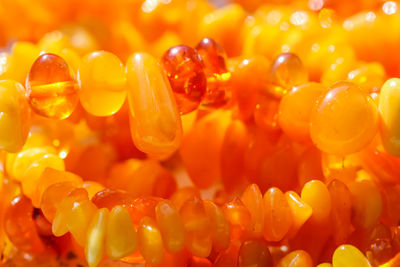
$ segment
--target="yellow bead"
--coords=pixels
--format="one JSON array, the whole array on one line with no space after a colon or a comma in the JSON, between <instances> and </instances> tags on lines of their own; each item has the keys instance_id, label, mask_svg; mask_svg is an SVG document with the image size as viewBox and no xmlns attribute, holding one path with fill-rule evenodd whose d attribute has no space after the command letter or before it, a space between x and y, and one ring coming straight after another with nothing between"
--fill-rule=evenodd
<instances>
[{"instance_id":1,"label":"yellow bead","mask_svg":"<svg viewBox=\"0 0 400 267\"><path fill-rule=\"evenodd\" d=\"M33 162L40 158L49 153L45 148L30 148L22 151L17 154L8 154L6 160L6 170L9 176L19 181L21 181L22 176L25 172Z\"/></svg>"},{"instance_id":2,"label":"yellow bead","mask_svg":"<svg viewBox=\"0 0 400 267\"><path fill-rule=\"evenodd\" d=\"M351 245L340 245L335 251L333 255L332 261L333 267L371 267L371 265L365 256L355 247Z\"/></svg>"},{"instance_id":3,"label":"yellow bead","mask_svg":"<svg viewBox=\"0 0 400 267\"><path fill-rule=\"evenodd\" d=\"M320 222L325 220L329 218L331 209L331 197L326 185L322 182L318 180L311 180L305 184L301 192L301 199L306 203L311 206L312 210L312 218Z\"/></svg>"},{"instance_id":4,"label":"yellow bead","mask_svg":"<svg viewBox=\"0 0 400 267\"><path fill-rule=\"evenodd\" d=\"M89 225L95 214L97 209L95 205L89 200L84 200L82 201L76 201L73 206L69 214L66 224L69 231L77 242L79 244L83 246L85 245L87 236L87 232Z\"/></svg>"},{"instance_id":5,"label":"yellow bead","mask_svg":"<svg viewBox=\"0 0 400 267\"><path fill-rule=\"evenodd\" d=\"M138 239L137 234L128 211L124 208L120 206L116 206L110 211L109 218L107 227L106 242L106 252L108 256L112 259L116 260L120 258L128 256L136 250L138 246Z\"/></svg>"},{"instance_id":6,"label":"yellow bead","mask_svg":"<svg viewBox=\"0 0 400 267\"><path fill-rule=\"evenodd\" d=\"M28 103L24 95L24 88L17 82L9 80L0 81L0 149L13 153L21 150L26 141L29 132L30 122L30 111Z\"/></svg>"},{"instance_id":7,"label":"yellow bead","mask_svg":"<svg viewBox=\"0 0 400 267\"><path fill-rule=\"evenodd\" d=\"M126 84L126 76L124 66L117 56L111 53L103 51L97 51L86 55L82 60L78 70L78 81L80 89L80 101L85 110L95 116L109 116L117 112L121 107L125 100L126 96L125 86Z\"/></svg>"},{"instance_id":8,"label":"yellow bead","mask_svg":"<svg viewBox=\"0 0 400 267\"><path fill-rule=\"evenodd\" d=\"M94 267L98 265L102 259L104 255L105 245L105 240L107 224L109 213L106 208L102 208L97 211L92 219L87 232L87 240L85 246L85 254L89 267Z\"/></svg>"},{"instance_id":9,"label":"yellow bead","mask_svg":"<svg viewBox=\"0 0 400 267\"><path fill-rule=\"evenodd\" d=\"M163 250L163 246L161 234L159 230L156 226L154 221L149 217L144 217L141 221L138 228L138 237L140 253L146 261L147 263L152 264L156 264L160 263L163 257L164 252Z\"/></svg>"},{"instance_id":10,"label":"yellow bead","mask_svg":"<svg viewBox=\"0 0 400 267\"><path fill-rule=\"evenodd\" d=\"M330 263L322 263L318 265L316 266L318 267L332 267L332 264Z\"/></svg>"},{"instance_id":11,"label":"yellow bead","mask_svg":"<svg viewBox=\"0 0 400 267\"><path fill-rule=\"evenodd\" d=\"M172 154L179 146L181 139L182 131L181 122L177 107L170 84L159 63L155 58L148 54L142 53L137 53L130 56L126 64L128 84L128 97L130 108L130 118L131 132L133 140L138 149L148 154L164 156Z\"/></svg>"},{"instance_id":12,"label":"yellow bead","mask_svg":"<svg viewBox=\"0 0 400 267\"><path fill-rule=\"evenodd\" d=\"M382 120L381 121L380 131L384 147L387 152L395 156L400 156L400 90L400 78L392 78L385 82L381 89L379 100L379 108L381 115Z\"/></svg>"}]
</instances>

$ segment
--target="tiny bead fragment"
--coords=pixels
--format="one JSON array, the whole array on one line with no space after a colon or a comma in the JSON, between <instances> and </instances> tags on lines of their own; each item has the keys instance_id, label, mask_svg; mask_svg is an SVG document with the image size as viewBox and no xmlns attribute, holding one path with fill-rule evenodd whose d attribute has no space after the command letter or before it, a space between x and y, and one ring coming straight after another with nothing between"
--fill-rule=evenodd
<instances>
[{"instance_id":1,"label":"tiny bead fragment","mask_svg":"<svg viewBox=\"0 0 400 267\"><path fill-rule=\"evenodd\" d=\"M138 228L138 239L139 249L141 254L148 264L155 264L160 263L164 255L162 239L160 231L157 227L152 219L148 217L144 217L141 221Z\"/></svg>"},{"instance_id":2,"label":"tiny bead fragment","mask_svg":"<svg viewBox=\"0 0 400 267\"><path fill-rule=\"evenodd\" d=\"M251 217L251 226L252 232L256 235L261 235L263 231L264 227L264 218L265 214L263 198L259 188L256 184L250 184L242 194L241 199L242 203L246 206L250 213Z\"/></svg>"},{"instance_id":3,"label":"tiny bead fragment","mask_svg":"<svg viewBox=\"0 0 400 267\"><path fill-rule=\"evenodd\" d=\"M24 89L21 84L10 80L0 81L0 110L1 114L0 121L0 127L1 131L0 138L0 148L8 152L13 153L17 152L22 149L22 148L25 143L28 136L30 124L30 108L24 96Z\"/></svg>"},{"instance_id":4,"label":"tiny bead fragment","mask_svg":"<svg viewBox=\"0 0 400 267\"><path fill-rule=\"evenodd\" d=\"M165 249L169 252L178 252L183 249L185 242L185 229L182 221L179 215L178 211L170 201L166 200L159 202L155 208L155 210L157 221L157 225L159 226L163 239Z\"/></svg>"},{"instance_id":5,"label":"tiny bead fragment","mask_svg":"<svg viewBox=\"0 0 400 267\"><path fill-rule=\"evenodd\" d=\"M181 121L169 82L160 65L155 58L148 54L142 53L138 53L130 56L126 66L128 82L128 97L130 108L130 122L132 138L139 150L152 155L164 156L172 154L179 146L181 141L182 130Z\"/></svg>"},{"instance_id":6,"label":"tiny bead fragment","mask_svg":"<svg viewBox=\"0 0 400 267\"><path fill-rule=\"evenodd\" d=\"M371 267L371 265L365 256L355 247L351 245L340 245L335 251L332 258L332 263L333 267Z\"/></svg>"},{"instance_id":7,"label":"tiny bead fragment","mask_svg":"<svg viewBox=\"0 0 400 267\"><path fill-rule=\"evenodd\" d=\"M312 208L299 197L298 194L292 191L285 192L285 196L289 205L292 214L293 222L292 226L289 232L289 236L294 236L304 223L311 217L312 213Z\"/></svg>"},{"instance_id":8,"label":"tiny bead fragment","mask_svg":"<svg viewBox=\"0 0 400 267\"><path fill-rule=\"evenodd\" d=\"M238 263L238 267L270 267L274 266L270 252L265 242L261 240L248 240L243 242L240 248L239 252Z\"/></svg>"},{"instance_id":9,"label":"tiny bead fragment","mask_svg":"<svg viewBox=\"0 0 400 267\"><path fill-rule=\"evenodd\" d=\"M177 102L178 108L181 114L185 114L196 109L200 103L206 91L207 86L207 82L204 70L204 65L199 55L195 49L184 45L179 45L171 48L165 52L162 58L162 64L166 72Z\"/></svg>"},{"instance_id":10,"label":"tiny bead fragment","mask_svg":"<svg viewBox=\"0 0 400 267\"><path fill-rule=\"evenodd\" d=\"M278 267L314 267L313 262L311 256L305 251L301 250L297 250L291 252L281 259L278 265Z\"/></svg>"},{"instance_id":11,"label":"tiny bead fragment","mask_svg":"<svg viewBox=\"0 0 400 267\"><path fill-rule=\"evenodd\" d=\"M340 82L333 85L314 108L311 115L310 131L312 140L319 149L327 153L341 155L351 154L359 151L365 147L371 142L377 131L379 117L377 107L372 98L355 85L349 82Z\"/></svg>"},{"instance_id":12,"label":"tiny bead fragment","mask_svg":"<svg viewBox=\"0 0 400 267\"><path fill-rule=\"evenodd\" d=\"M120 109L126 98L126 76L124 66L117 56L111 53L104 51L95 51L83 57L78 70L79 93L80 101L85 110L91 114L97 116L109 116L115 113Z\"/></svg>"},{"instance_id":13,"label":"tiny bead fragment","mask_svg":"<svg viewBox=\"0 0 400 267\"><path fill-rule=\"evenodd\" d=\"M98 266L104 255L106 230L108 221L109 211L104 208L97 210L94 216L91 221L89 226L87 230L87 238L85 246L85 254L89 267L94 267Z\"/></svg>"},{"instance_id":14,"label":"tiny bead fragment","mask_svg":"<svg viewBox=\"0 0 400 267\"><path fill-rule=\"evenodd\" d=\"M400 122L400 116L398 111L400 107L400 79L396 78L392 78L385 82L381 89L379 100L379 108L382 120L381 119L380 131L382 142L386 151L391 154L395 156L400 156L400 147L399 143L400 137L400 127L398 126Z\"/></svg>"},{"instance_id":15,"label":"tiny bead fragment","mask_svg":"<svg viewBox=\"0 0 400 267\"><path fill-rule=\"evenodd\" d=\"M328 219L331 211L331 197L329 192L325 184L318 180L313 180L306 183L303 187L301 193L301 199L306 203L312 208L312 219L318 222L322 222Z\"/></svg>"},{"instance_id":16,"label":"tiny bead fragment","mask_svg":"<svg viewBox=\"0 0 400 267\"><path fill-rule=\"evenodd\" d=\"M77 104L79 99L77 89L75 85L68 66L64 59L54 54L43 54L36 59L32 66L26 81L26 94L33 110L40 115L51 118L60 119L65 119L71 114Z\"/></svg>"},{"instance_id":17,"label":"tiny bead fragment","mask_svg":"<svg viewBox=\"0 0 400 267\"><path fill-rule=\"evenodd\" d=\"M106 233L106 253L109 258L116 260L128 256L136 250L138 246L138 239L137 234L128 211L124 208L120 206L116 206L110 211L109 215Z\"/></svg>"},{"instance_id":18,"label":"tiny bead fragment","mask_svg":"<svg viewBox=\"0 0 400 267\"><path fill-rule=\"evenodd\" d=\"M214 202L207 200L206 199L203 203L207 215L210 219L211 223L211 230L213 242L213 249L218 251L226 249L229 247L230 239L230 231L228 222L225 217L222 211Z\"/></svg>"}]
</instances>

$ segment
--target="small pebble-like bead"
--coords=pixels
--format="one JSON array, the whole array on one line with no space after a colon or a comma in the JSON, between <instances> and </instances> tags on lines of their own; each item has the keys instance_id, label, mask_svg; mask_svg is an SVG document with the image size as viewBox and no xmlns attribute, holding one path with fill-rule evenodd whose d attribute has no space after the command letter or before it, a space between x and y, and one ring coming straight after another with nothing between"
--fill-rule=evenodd
<instances>
[{"instance_id":1,"label":"small pebble-like bead","mask_svg":"<svg viewBox=\"0 0 400 267\"><path fill-rule=\"evenodd\" d=\"M109 215L106 233L106 253L109 258L116 260L128 256L136 250L138 246L138 239L137 234L128 211L124 208L120 206L116 206L110 211Z\"/></svg>"},{"instance_id":2,"label":"small pebble-like bead","mask_svg":"<svg viewBox=\"0 0 400 267\"><path fill-rule=\"evenodd\" d=\"M222 209L227 221L229 222L231 235L231 241L237 240L241 238L245 233L247 233L251 225L251 215L248 209L243 204L241 200L236 196L234 199L228 202L223 205Z\"/></svg>"},{"instance_id":3,"label":"small pebble-like bead","mask_svg":"<svg viewBox=\"0 0 400 267\"><path fill-rule=\"evenodd\" d=\"M24 88L17 82L9 80L0 81L0 115L1 113L0 122L0 148L8 152L13 153L17 152L22 149L22 148L25 143L28 136L30 124L30 109L25 97L24 96Z\"/></svg>"},{"instance_id":4,"label":"small pebble-like bead","mask_svg":"<svg viewBox=\"0 0 400 267\"><path fill-rule=\"evenodd\" d=\"M365 256L355 247L351 245L342 245L337 248L334 253L332 259L332 263L333 267L371 267L371 265Z\"/></svg>"},{"instance_id":5,"label":"small pebble-like bead","mask_svg":"<svg viewBox=\"0 0 400 267\"><path fill-rule=\"evenodd\" d=\"M97 116L109 116L115 113L120 109L126 98L126 76L124 66L118 57L111 53L104 51L95 51L83 57L78 70L78 75L79 93L80 101L85 110L91 114Z\"/></svg>"},{"instance_id":6,"label":"small pebble-like bead","mask_svg":"<svg viewBox=\"0 0 400 267\"><path fill-rule=\"evenodd\" d=\"M159 63L155 58L148 54L142 53L137 53L130 56L126 65L128 84L128 97L130 108L130 122L132 138L139 150L149 154L163 156L172 154L179 146L181 141L182 129L180 117L178 111L169 82Z\"/></svg>"},{"instance_id":7,"label":"small pebble-like bead","mask_svg":"<svg viewBox=\"0 0 400 267\"><path fill-rule=\"evenodd\" d=\"M33 64L26 80L26 94L33 110L37 113L43 116L56 119L65 119L72 113L79 100L78 92L67 63L63 58L53 54L44 54L39 56Z\"/></svg>"},{"instance_id":8,"label":"small pebble-like bead","mask_svg":"<svg viewBox=\"0 0 400 267\"><path fill-rule=\"evenodd\" d=\"M321 151L332 154L344 155L354 153L359 151L368 145L372 140L376 133L379 119L377 106L372 98L355 85L349 82L340 82L333 85L314 108L311 115L310 131L312 140Z\"/></svg>"},{"instance_id":9,"label":"small pebble-like bead","mask_svg":"<svg viewBox=\"0 0 400 267\"><path fill-rule=\"evenodd\" d=\"M263 198L265 210L264 232L264 238L268 241L279 241L287 234L291 227L293 222L292 213L291 209L285 196L279 188L272 187L265 193Z\"/></svg>"},{"instance_id":10,"label":"small pebble-like bead","mask_svg":"<svg viewBox=\"0 0 400 267\"><path fill-rule=\"evenodd\" d=\"M294 236L304 223L311 217L312 213L313 212L311 207L303 200L299 197L297 193L292 191L285 192L285 196L289 205L292 214L293 222L292 226L289 232L289 236Z\"/></svg>"},{"instance_id":11,"label":"small pebble-like bead","mask_svg":"<svg viewBox=\"0 0 400 267\"><path fill-rule=\"evenodd\" d=\"M265 213L263 197L258 186L255 184L251 184L246 188L241 197L241 200L244 205L249 210L251 217L251 228L252 232L256 235L262 235L264 227L264 219Z\"/></svg>"},{"instance_id":12,"label":"small pebble-like bead","mask_svg":"<svg viewBox=\"0 0 400 267\"><path fill-rule=\"evenodd\" d=\"M66 223L69 231L77 242L79 244L83 246L85 245L87 236L87 232L89 228L91 221L94 217L98 208L88 199L80 201L75 201L72 206L72 208L69 213Z\"/></svg>"},{"instance_id":13,"label":"small pebble-like bead","mask_svg":"<svg viewBox=\"0 0 400 267\"><path fill-rule=\"evenodd\" d=\"M97 210L94 215L87 230L87 238L85 246L85 256L88 263L89 267L95 267L99 264L102 259L104 255L105 249L105 240L107 223L108 223L109 212L106 208L102 208Z\"/></svg>"},{"instance_id":14,"label":"small pebble-like bead","mask_svg":"<svg viewBox=\"0 0 400 267\"><path fill-rule=\"evenodd\" d=\"M274 266L271 254L266 243L261 240L248 240L243 242L240 248L239 252L238 263L238 267L270 267Z\"/></svg>"},{"instance_id":15,"label":"small pebble-like bead","mask_svg":"<svg viewBox=\"0 0 400 267\"><path fill-rule=\"evenodd\" d=\"M177 252L183 249L185 242L185 229L183 223L181 219L178 211L170 201L166 200L159 202L155 208L155 212L157 221L157 225L159 226L163 239L165 249L169 252Z\"/></svg>"},{"instance_id":16,"label":"small pebble-like bead","mask_svg":"<svg viewBox=\"0 0 400 267\"><path fill-rule=\"evenodd\" d=\"M227 249L230 243L230 231L228 222L225 217L221 209L213 202L209 200L205 200L203 203L207 216L210 218L213 243L213 249L218 251L222 250Z\"/></svg>"},{"instance_id":17,"label":"small pebble-like bead","mask_svg":"<svg viewBox=\"0 0 400 267\"><path fill-rule=\"evenodd\" d=\"M306 203L312 208L312 214L311 218L317 222L322 222L328 219L331 211L331 197L326 185L322 182L318 180L313 180L306 183L303 187L301 193L301 199Z\"/></svg>"},{"instance_id":18,"label":"small pebble-like bead","mask_svg":"<svg viewBox=\"0 0 400 267\"><path fill-rule=\"evenodd\" d=\"M144 217L141 221L138 228L138 239L139 249L141 254L148 264L155 264L160 263L164 256L163 245L162 237L160 231L155 224L155 222L149 217Z\"/></svg>"},{"instance_id":19,"label":"small pebble-like bead","mask_svg":"<svg viewBox=\"0 0 400 267\"><path fill-rule=\"evenodd\" d=\"M206 91L207 85L207 80L204 71L204 65L200 56L195 49L185 45L178 45L167 50L164 54L161 61L167 75L176 99L179 110L181 114L186 114L196 109L200 103Z\"/></svg>"},{"instance_id":20,"label":"small pebble-like bead","mask_svg":"<svg viewBox=\"0 0 400 267\"><path fill-rule=\"evenodd\" d=\"M378 91L383 84L385 80L386 75L384 67L380 63L376 62L371 62L373 63L368 63L361 66L349 72L348 76L348 80L360 86L364 91L369 93L374 91Z\"/></svg>"},{"instance_id":21,"label":"small pebble-like bead","mask_svg":"<svg viewBox=\"0 0 400 267\"><path fill-rule=\"evenodd\" d=\"M379 103L379 108L381 116L380 135L381 133L382 142L386 151L391 154L395 156L400 156L400 129L399 125L400 121L400 116L398 111L400 107L400 79L396 78L393 78L386 81L383 85L380 92Z\"/></svg>"},{"instance_id":22,"label":"small pebble-like bead","mask_svg":"<svg viewBox=\"0 0 400 267\"><path fill-rule=\"evenodd\" d=\"M314 267L313 262L311 256L305 251L301 250L297 250L291 252L282 258L278 264L278 267Z\"/></svg>"}]
</instances>

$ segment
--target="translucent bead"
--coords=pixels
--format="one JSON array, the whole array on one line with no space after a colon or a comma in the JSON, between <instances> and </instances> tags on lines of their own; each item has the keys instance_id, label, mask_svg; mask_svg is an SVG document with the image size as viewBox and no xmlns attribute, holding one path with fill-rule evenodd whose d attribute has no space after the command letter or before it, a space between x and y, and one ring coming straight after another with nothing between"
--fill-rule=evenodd
<instances>
[{"instance_id":1,"label":"translucent bead","mask_svg":"<svg viewBox=\"0 0 400 267\"><path fill-rule=\"evenodd\" d=\"M311 180L304 185L301 192L301 199L306 203L312 208L312 216L311 218L317 222L323 222L329 218L331 210L331 197L329 192L325 184L318 180Z\"/></svg>"},{"instance_id":2,"label":"translucent bead","mask_svg":"<svg viewBox=\"0 0 400 267\"><path fill-rule=\"evenodd\" d=\"M310 128L311 138L318 148L327 153L342 155L354 153L359 151L368 145L372 140L376 133L378 125L378 112L376 104L369 95L361 91L358 87L351 83L347 82L339 82L332 86L314 108L311 115L311 121Z\"/></svg>"},{"instance_id":3,"label":"translucent bead","mask_svg":"<svg viewBox=\"0 0 400 267\"><path fill-rule=\"evenodd\" d=\"M170 198L176 208L179 210L186 201L193 198L201 198L200 191L195 187L181 187L183 188L179 188Z\"/></svg>"},{"instance_id":4,"label":"translucent bead","mask_svg":"<svg viewBox=\"0 0 400 267\"><path fill-rule=\"evenodd\" d=\"M285 192L285 196L289 205L292 214L293 222L292 227L289 232L289 236L294 236L304 223L311 217L312 213L312 208L299 197L296 192L291 191Z\"/></svg>"},{"instance_id":5,"label":"translucent bead","mask_svg":"<svg viewBox=\"0 0 400 267\"><path fill-rule=\"evenodd\" d=\"M278 267L310 267L314 266L313 263L311 256L305 251L301 250L297 250L291 252L281 259L278 264Z\"/></svg>"},{"instance_id":6,"label":"translucent bead","mask_svg":"<svg viewBox=\"0 0 400 267\"><path fill-rule=\"evenodd\" d=\"M129 255L137 249L138 245L138 239L137 234L131 219L130 215L126 209L120 206L115 206L110 212L107 226L106 237L106 252L108 256L112 259L116 260Z\"/></svg>"},{"instance_id":7,"label":"translucent bead","mask_svg":"<svg viewBox=\"0 0 400 267\"><path fill-rule=\"evenodd\" d=\"M331 263L322 263L318 265L316 266L318 267L333 267Z\"/></svg>"},{"instance_id":8,"label":"translucent bead","mask_svg":"<svg viewBox=\"0 0 400 267\"><path fill-rule=\"evenodd\" d=\"M381 89L379 100L379 108L382 120L380 127L380 131L383 145L386 151L391 154L395 156L400 156L400 148L399 144L400 136L400 127L398 126L400 122L400 116L397 111L400 106L400 99L399 95L400 87L400 79L396 78L392 78L385 82Z\"/></svg>"},{"instance_id":9,"label":"translucent bead","mask_svg":"<svg viewBox=\"0 0 400 267\"><path fill-rule=\"evenodd\" d=\"M239 239L245 235L248 232L251 225L251 215L248 209L244 206L242 202L239 198L235 197L234 199L224 204L222 208L224 214L227 221L229 222L231 235L231 242Z\"/></svg>"},{"instance_id":10,"label":"translucent bead","mask_svg":"<svg viewBox=\"0 0 400 267\"><path fill-rule=\"evenodd\" d=\"M342 245L338 247L335 251L333 255L332 260L333 267L355 267L353 266L362 267L371 267L371 265L365 256L355 247L351 245Z\"/></svg>"},{"instance_id":11,"label":"translucent bead","mask_svg":"<svg viewBox=\"0 0 400 267\"><path fill-rule=\"evenodd\" d=\"M241 246L239 251L238 264L239 267L270 267L274 266L270 252L267 245L264 241L260 240L248 240L243 242Z\"/></svg>"},{"instance_id":12,"label":"translucent bead","mask_svg":"<svg viewBox=\"0 0 400 267\"><path fill-rule=\"evenodd\" d=\"M362 88L365 92L370 93L375 91L379 91L385 80L386 75L384 67L380 63L376 62L371 62L373 63L368 63L361 66L349 72L348 76L348 80L356 84Z\"/></svg>"},{"instance_id":13,"label":"translucent bead","mask_svg":"<svg viewBox=\"0 0 400 267\"><path fill-rule=\"evenodd\" d=\"M156 155L170 155L179 147L182 133L181 122L177 108L169 82L160 65L155 58L148 54L138 53L130 56L127 62L128 92L128 98L130 105L130 121L132 138L138 149L146 153Z\"/></svg>"},{"instance_id":14,"label":"translucent bead","mask_svg":"<svg viewBox=\"0 0 400 267\"><path fill-rule=\"evenodd\" d=\"M292 226L293 221L291 209L285 196L282 191L277 188L272 187L265 193L263 198L265 210L264 232L264 238L268 241L280 241L289 231Z\"/></svg>"},{"instance_id":15,"label":"translucent bead","mask_svg":"<svg viewBox=\"0 0 400 267\"><path fill-rule=\"evenodd\" d=\"M30 108L24 96L24 89L21 84L14 81L4 80L0 82L0 124L1 133L0 136L0 148L8 152L13 153L17 152L21 150L26 141L29 132L30 122Z\"/></svg>"},{"instance_id":16,"label":"translucent bead","mask_svg":"<svg viewBox=\"0 0 400 267\"><path fill-rule=\"evenodd\" d=\"M68 230L72 235L77 243L84 247L87 240L87 234L91 221L94 217L98 208L88 199L83 199L85 200L77 201L73 202L72 208L69 212L68 217L66 223Z\"/></svg>"},{"instance_id":17,"label":"translucent bead","mask_svg":"<svg viewBox=\"0 0 400 267\"><path fill-rule=\"evenodd\" d=\"M26 94L33 110L40 115L51 118L60 119L66 119L72 112L80 99L68 66L64 59L54 54L44 54L39 56L33 64L26 80Z\"/></svg>"},{"instance_id":18,"label":"translucent bead","mask_svg":"<svg viewBox=\"0 0 400 267\"><path fill-rule=\"evenodd\" d=\"M315 106L320 95L324 92L325 88L321 84L315 83L307 83L295 87L287 94L281 100L279 108L278 121L280 126L284 133L294 140L304 142L311 141L310 136L310 120L312 108Z\"/></svg>"},{"instance_id":19,"label":"translucent bead","mask_svg":"<svg viewBox=\"0 0 400 267\"><path fill-rule=\"evenodd\" d=\"M115 113L120 109L126 98L126 76L124 66L117 56L111 53L103 51L96 51L98 52L93 52L83 57L78 70L78 82L80 91L79 92L80 101L85 110L91 114L97 116L109 116Z\"/></svg>"},{"instance_id":20,"label":"translucent bead","mask_svg":"<svg viewBox=\"0 0 400 267\"><path fill-rule=\"evenodd\" d=\"M178 252L184 248L185 242L185 229L183 223L181 219L178 211L171 202L165 200L160 202L159 202L155 208L157 223L160 229L163 239L165 249L169 252Z\"/></svg>"},{"instance_id":21,"label":"translucent bead","mask_svg":"<svg viewBox=\"0 0 400 267\"><path fill-rule=\"evenodd\" d=\"M204 71L204 65L199 55L195 49L184 45L179 45L171 48L164 53L161 61L166 72L177 102L178 108L181 114L185 114L196 109L200 103L206 91L207 85L207 80Z\"/></svg>"},{"instance_id":22,"label":"translucent bead","mask_svg":"<svg viewBox=\"0 0 400 267\"><path fill-rule=\"evenodd\" d=\"M223 250L228 248L230 240L230 231L228 222L225 217L222 211L214 202L207 200L206 199L203 203L207 215L210 219L211 223L211 229L213 244L213 249L218 251Z\"/></svg>"},{"instance_id":23,"label":"translucent bead","mask_svg":"<svg viewBox=\"0 0 400 267\"><path fill-rule=\"evenodd\" d=\"M89 267L95 267L99 264L102 259L104 255L105 249L105 242L106 230L108 221L109 213L107 209L103 208L96 211L93 217L87 230L87 240L85 246L85 254Z\"/></svg>"},{"instance_id":24,"label":"translucent bead","mask_svg":"<svg viewBox=\"0 0 400 267\"><path fill-rule=\"evenodd\" d=\"M249 210L251 217L251 229L253 233L257 236L261 236L264 226L264 220L265 212L264 208L263 197L258 186L255 184L251 184L246 188L241 197L241 200L244 205Z\"/></svg>"},{"instance_id":25,"label":"translucent bead","mask_svg":"<svg viewBox=\"0 0 400 267\"><path fill-rule=\"evenodd\" d=\"M162 237L160 231L157 227L155 223L152 219L148 217L144 217L141 221L138 229L138 233L139 249L141 254L148 264L155 264L160 263L163 258L164 254L163 248Z\"/></svg>"}]
</instances>

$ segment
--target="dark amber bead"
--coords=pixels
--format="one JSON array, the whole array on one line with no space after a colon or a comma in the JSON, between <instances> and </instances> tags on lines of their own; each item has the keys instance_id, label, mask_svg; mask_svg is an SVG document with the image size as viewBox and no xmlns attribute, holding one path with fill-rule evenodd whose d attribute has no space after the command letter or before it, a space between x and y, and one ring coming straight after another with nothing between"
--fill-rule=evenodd
<instances>
[{"instance_id":1,"label":"dark amber bead","mask_svg":"<svg viewBox=\"0 0 400 267\"><path fill-rule=\"evenodd\" d=\"M72 113L79 100L77 89L66 61L62 58L56 55L46 53L37 58L33 64L27 78L26 84L27 96L32 109L39 114L46 117L58 119L65 119Z\"/></svg>"},{"instance_id":2,"label":"dark amber bead","mask_svg":"<svg viewBox=\"0 0 400 267\"><path fill-rule=\"evenodd\" d=\"M239 251L238 262L238 267L270 267L274 266L271 254L266 243L260 240L248 240L243 242L241 246Z\"/></svg>"},{"instance_id":3,"label":"dark amber bead","mask_svg":"<svg viewBox=\"0 0 400 267\"><path fill-rule=\"evenodd\" d=\"M166 72L177 102L180 113L183 114L190 112L197 108L201 101L206 91L207 81L204 71L204 65L199 55L195 49L184 45L179 45L171 48L165 52L162 58L162 63Z\"/></svg>"},{"instance_id":4,"label":"dark amber bead","mask_svg":"<svg viewBox=\"0 0 400 267\"><path fill-rule=\"evenodd\" d=\"M205 96L202 102L202 104L206 106L217 107L225 104L230 98L231 93L230 86L230 82L231 74L228 70L226 64L226 55L224 49L216 42L210 38L203 38L196 47L196 48L205 65L205 71L207 78L207 88Z\"/></svg>"}]
</instances>

